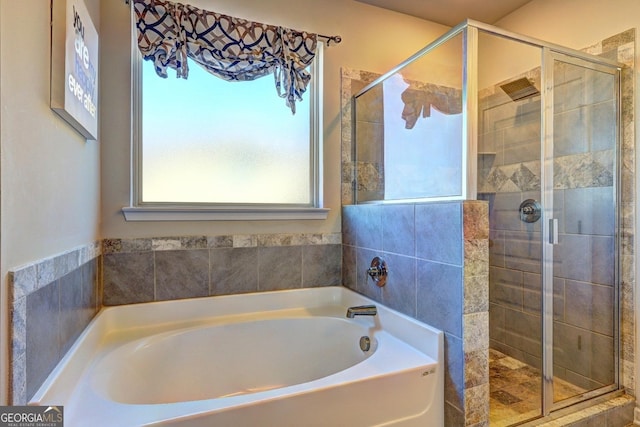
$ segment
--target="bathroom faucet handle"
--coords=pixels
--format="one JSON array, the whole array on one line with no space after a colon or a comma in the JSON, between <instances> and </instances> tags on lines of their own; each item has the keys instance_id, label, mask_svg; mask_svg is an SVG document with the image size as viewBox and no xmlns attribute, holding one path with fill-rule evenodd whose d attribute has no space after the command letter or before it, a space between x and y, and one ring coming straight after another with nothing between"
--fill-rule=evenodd
<instances>
[{"instance_id":1,"label":"bathroom faucet handle","mask_svg":"<svg viewBox=\"0 0 640 427\"><path fill-rule=\"evenodd\" d=\"M383 287L386 283L386 277L388 273L386 262L382 258L378 257L374 257L371 262L370 266L371 267L367 269L367 273L379 287Z\"/></svg>"}]
</instances>

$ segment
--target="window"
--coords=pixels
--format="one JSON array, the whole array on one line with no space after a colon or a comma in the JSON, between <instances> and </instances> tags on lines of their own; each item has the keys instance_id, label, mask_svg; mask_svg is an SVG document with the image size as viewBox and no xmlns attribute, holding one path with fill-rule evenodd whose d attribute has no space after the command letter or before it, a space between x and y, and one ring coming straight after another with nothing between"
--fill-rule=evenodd
<instances>
[{"instance_id":1,"label":"window","mask_svg":"<svg viewBox=\"0 0 640 427\"><path fill-rule=\"evenodd\" d=\"M170 73L166 79L156 76L152 61L142 61L136 49L133 83L134 90L133 175L131 207L122 209L127 220L206 219L325 219L328 211L321 208L321 81L322 44L318 43L317 55L311 68L312 80L302 102L296 102L296 115L292 114L284 99L277 96L273 76L266 76L250 82L228 82L211 75L196 64L189 64L189 79L179 79Z\"/></svg>"}]
</instances>

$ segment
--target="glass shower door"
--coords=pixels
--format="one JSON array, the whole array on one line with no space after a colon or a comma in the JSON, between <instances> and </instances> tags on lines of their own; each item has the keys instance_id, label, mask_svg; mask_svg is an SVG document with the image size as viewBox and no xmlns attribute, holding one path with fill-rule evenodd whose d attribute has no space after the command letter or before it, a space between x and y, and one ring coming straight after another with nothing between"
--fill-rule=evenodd
<instances>
[{"instance_id":1,"label":"glass shower door","mask_svg":"<svg viewBox=\"0 0 640 427\"><path fill-rule=\"evenodd\" d=\"M558 54L548 54L548 65L545 72L548 104L545 109L546 134L544 140L543 204L545 209L543 256L544 260L543 291L543 337L545 344L544 368L545 386L544 413L568 405L585 398L614 389L617 383L617 312L617 192L618 102L619 80L617 70Z\"/></svg>"}]
</instances>

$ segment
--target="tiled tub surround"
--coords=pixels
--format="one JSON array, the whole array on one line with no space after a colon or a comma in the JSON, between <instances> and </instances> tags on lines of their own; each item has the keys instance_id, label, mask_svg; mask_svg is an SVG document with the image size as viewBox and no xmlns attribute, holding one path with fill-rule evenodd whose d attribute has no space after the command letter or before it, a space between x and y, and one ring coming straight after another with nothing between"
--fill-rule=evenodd
<instances>
[{"instance_id":1,"label":"tiled tub surround","mask_svg":"<svg viewBox=\"0 0 640 427\"><path fill-rule=\"evenodd\" d=\"M103 302L105 306L196 297L321 286L341 285L341 235L337 233L322 234L284 234L250 235L198 236L168 238L108 239L103 240Z\"/></svg>"},{"instance_id":2,"label":"tiled tub surround","mask_svg":"<svg viewBox=\"0 0 640 427\"><path fill-rule=\"evenodd\" d=\"M308 287L341 285L341 233L313 234L288 234L167 237L135 239L109 239L14 269L9 276L12 342L11 369L11 404L24 404L30 399L75 340L102 306L216 295Z\"/></svg>"},{"instance_id":3,"label":"tiled tub surround","mask_svg":"<svg viewBox=\"0 0 640 427\"><path fill-rule=\"evenodd\" d=\"M488 221L487 203L479 201L419 204L371 204L343 206L343 281L344 285L388 306L445 331L445 426L463 426L486 425L488 418L489 386L488 381ZM365 274L371 260L376 255L386 260L389 273L386 285L381 289Z\"/></svg>"},{"instance_id":4,"label":"tiled tub surround","mask_svg":"<svg viewBox=\"0 0 640 427\"><path fill-rule=\"evenodd\" d=\"M95 315L101 306L99 286L99 276L101 244L97 242L65 253L14 269L9 274L9 281L11 316L11 336L10 405L21 405L26 403Z\"/></svg>"}]
</instances>

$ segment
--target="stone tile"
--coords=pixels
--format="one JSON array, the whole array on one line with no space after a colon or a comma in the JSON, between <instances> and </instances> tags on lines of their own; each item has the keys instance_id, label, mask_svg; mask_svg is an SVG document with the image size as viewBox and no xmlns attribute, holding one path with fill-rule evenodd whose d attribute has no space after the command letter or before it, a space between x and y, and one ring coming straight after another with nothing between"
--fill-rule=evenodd
<instances>
[{"instance_id":1,"label":"stone tile","mask_svg":"<svg viewBox=\"0 0 640 427\"><path fill-rule=\"evenodd\" d=\"M357 248L356 253L356 264L357 268L356 273L357 286L356 290L361 293L377 301L382 301L382 290L367 274L367 269L369 268L374 257L379 256L384 258L384 254L373 250L362 248Z\"/></svg>"},{"instance_id":2,"label":"stone tile","mask_svg":"<svg viewBox=\"0 0 640 427\"><path fill-rule=\"evenodd\" d=\"M416 317L416 258L392 254L385 254L384 259L387 264L389 271L387 278L386 285L381 289L382 295L382 302L391 308L413 317Z\"/></svg>"},{"instance_id":3,"label":"stone tile","mask_svg":"<svg viewBox=\"0 0 640 427\"><path fill-rule=\"evenodd\" d=\"M83 280L82 268L78 268L59 279L60 306L59 310L60 324L60 348L61 354L65 354L86 326L88 321L84 315L83 298L82 296Z\"/></svg>"},{"instance_id":4,"label":"stone tile","mask_svg":"<svg viewBox=\"0 0 640 427\"><path fill-rule=\"evenodd\" d=\"M30 265L9 273L9 277L10 289L13 295L12 298L15 300L19 299L33 292L37 289L37 269L35 265Z\"/></svg>"},{"instance_id":5,"label":"stone tile","mask_svg":"<svg viewBox=\"0 0 640 427\"><path fill-rule=\"evenodd\" d=\"M103 303L106 305L113 305L128 304L153 301L155 296L154 257L154 252L147 252L107 254L103 257Z\"/></svg>"},{"instance_id":6,"label":"stone tile","mask_svg":"<svg viewBox=\"0 0 640 427\"><path fill-rule=\"evenodd\" d=\"M351 246L343 245L342 248L342 285L347 287L353 290L357 290L357 251L355 247Z\"/></svg>"},{"instance_id":7,"label":"stone tile","mask_svg":"<svg viewBox=\"0 0 640 427\"><path fill-rule=\"evenodd\" d=\"M342 253L342 249L341 245L307 245L302 247L302 287L327 286L336 286L342 284L342 271L341 267Z\"/></svg>"},{"instance_id":8,"label":"stone tile","mask_svg":"<svg viewBox=\"0 0 640 427\"><path fill-rule=\"evenodd\" d=\"M302 283L302 246L282 246L280 247L259 247L258 258L258 278L259 276L258 290L265 291L285 289L300 288Z\"/></svg>"},{"instance_id":9,"label":"stone tile","mask_svg":"<svg viewBox=\"0 0 640 427\"><path fill-rule=\"evenodd\" d=\"M382 250L382 211L383 207L379 205L359 205L357 211L357 215L353 224L356 232L357 246L378 251Z\"/></svg>"},{"instance_id":10,"label":"stone tile","mask_svg":"<svg viewBox=\"0 0 640 427\"><path fill-rule=\"evenodd\" d=\"M416 256L423 259L457 265L462 265L463 249L462 238L463 234L462 223L462 211L460 203L436 203L416 205L415 209L416 223Z\"/></svg>"},{"instance_id":11,"label":"stone tile","mask_svg":"<svg viewBox=\"0 0 640 427\"><path fill-rule=\"evenodd\" d=\"M463 340L464 346L465 353L483 350L487 350L489 346L489 316L487 312L482 312L463 315L463 320L464 336Z\"/></svg>"},{"instance_id":12,"label":"stone tile","mask_svg":"<svg viewBox=\"0 0 640 427\"><path fill-rule=\"evenodd\" d=\"M61 354L59 330L60 326L59 303L59 282L55 281L50 284L27 296L26 307L26 392L27 398L31 398L58 362Z\"/></svg>"},{"instance_id":13,"label":"stone tile","mask_svg":"<svg viewBox=\"0 0 640 427\"><path fill-rule=\"evenodd\" d=\"M464 408L464 394L465 380L464 353L462 347L462 341L457 337L445 333L445 383L444 392L445 402L449 403L458 408Z\"/></svg>"},{"instance_id":14,"label":"stone tile","mask_svg":"<svg viewBox=\"0 0 640 427\"><path fill-rule=\"evenodd\" d=\"M201 297L209 295L209 251L206 249L194 249L192 250L163 250L155 253L155 263L156 289L155 300L169 300L187 298Z\"/></svg>"},{"instance_id":15,"label":"stone tile","mask_svg":"<svg viewBox=\"0 0 640 427\"><path fill-rule=\"evenodd\" d=\"M415 226L414 205L384 205L382 209L382 249L387 252L410 256L415 256Z\"/></svg>"},{"instance_id":16,"label":"stone tile","mask_svg":"<svg viewBox=\"0 0 640 427\"><path fill-rule=\"evenodd\" d=\"M564 320L569 324L589 330L610 336L613 336L614 312L614 289L609 286L602 286L589 283L567 280L565 287L565 313Z\"/></svg>"},{"instance_id":17,"label":"stone tile","mask_svg":"<svg viewBox=\"0 0 640 427\"><path fill-rule=\"evenodd\" d=\"M464 277L464 282L463 313L467 313L484 312L489 310L489 278L487 274L483 276Z\"/></svg>"},{"instance_id":18,"label":"stone tile","mask_svg":"<svg viewBox=\"0 0 640 427\"><path fill-rule=\"evenodd\" d=\"M256 292L258 289L258 247L250 247L248 248L215 248L210 250L211 262L210 281L210 295L221 295L236 294L250 292Z\"/></svg>"},{"instance_id":19,"label":"stone tile","mask_svg":"<svg viewBox=\"0 0 640 427\"><path fill-rule=\"evenodd\" d=\"M207 236L207 247L212 248L220 248L233 247L233 235L219 235L217 236Z\"/></svg>"},{"instance_id":20,"label":"stone tile","mask_svg":"<svg viewBox=\"0 0 640 427\"><path fill-rule=\"evenodd\" d=\"M458 337L462 337L462 300L463 296L462 271L460 267L426 261L418 260L417 267L417 319Z\"/></svg>"},{"instance_id":21,"label":"stone tile","mask_svg":"<svg viewBox=\"0 0 640 427\"><path fill-rule=\"evenodd\" d=\"M465 352L465 389L488 383L489 381L489 359L488 348L469 352Z\"/></svg>"}]
</instances>

